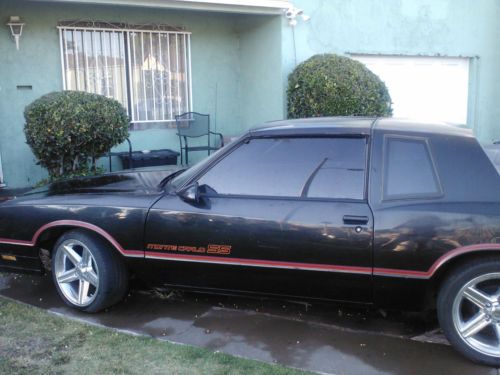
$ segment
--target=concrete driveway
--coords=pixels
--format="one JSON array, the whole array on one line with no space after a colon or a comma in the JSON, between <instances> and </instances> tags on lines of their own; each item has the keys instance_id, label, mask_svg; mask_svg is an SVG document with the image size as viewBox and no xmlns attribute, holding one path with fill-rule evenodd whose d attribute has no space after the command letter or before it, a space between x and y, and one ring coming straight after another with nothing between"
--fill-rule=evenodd
<instances>
[{"instance_id":1,"label":"concrete driveway","mask_svg":"<svg viewBox=\"0 0 500 375\"><path fill-rule=\"evenodd\" d=\"M238 356L329 374L499 374L498 370L473 364L456 354L439 332L435 319L423 321L420 317L394 312L388 313L366 309L331 305L310 305L299 302L290 302L174 292L162 289L148 289L135 286L125 301L110 310L97 314L81 314L67 307L60 301L49 276L0 274L0 295L48 310L53 313L135 334L151 336L162 340L204 347Z\"/></svg>"}]
</instances>

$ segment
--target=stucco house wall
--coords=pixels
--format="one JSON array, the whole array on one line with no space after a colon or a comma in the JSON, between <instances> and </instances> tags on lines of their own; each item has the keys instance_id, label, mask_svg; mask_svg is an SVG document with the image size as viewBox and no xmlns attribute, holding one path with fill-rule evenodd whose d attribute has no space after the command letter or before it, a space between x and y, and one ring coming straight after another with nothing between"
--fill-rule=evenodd
<instances>
[{"instance_id":1,"label":"stucco house wall","mask_svg":"<svg viewBox=\"0 0 500 375\"><path fill-rule=\"evenodd\" d=\"M0 153L5 181L10 188L32 185L46 176L44 170L36 165L33 155L25 143L22 112L26 105L43 94L63 89L59 37L56 27L59 21L80 19L141 24L166 24L183 27L192 33L192 80L194 111L211 114L212 127L228 136L235 136L261 122L280 119L286 117L286 87L288 75L298 63L317 53L361 54L470 57L468 123L482 142L500 139L500 81L497 76L500 69L500 2L496 0L360 0L294 0L289 2L312 18L305 23L300 17L296 26L291 27L282 12L274 15L252 14L248 12L223 12L223 7L208 12L201 6L194 10L164 9L137 6L141 1L126 1L136 6L115 6L56 1L2 0L0 4L0 127ZM135 149L178 148L178 139L171 127L132 131L131 138ZM26 23L18 52L5 24L10 15L20 15Z\"/></svg>"},{"instance_id":2,"label":"stucco house wall","mask_svg":"<svg viewBox=\"0 0 500 375\"><path fill-rule=\"evenodd\" d=\"M7 0L0 2L0 13L6 19L11 15L20 15L26 24L20 43L20 50L16 50L6 26L0 33L0 147L5 182L11 187L33 185L46 176L45 171L35 164L34 157L25 142L23 111L25 106L43 94L63 89L59 36L57 29L58 22L64 20L94 20L140 24L164 24L183 27L192 33L191 49L193 102L193 109L198 112L211 114L211 127L229 136L237 135L256 122L272 118L281 118L283 98L281 76L281 16L263 16L134 7L120 7ZM173 128L153 128L133 131L130 137L135 150L170 148L176 150L180 147ZM32 89L17 87L30 85ZM126 149L125 144L116 150ZM266 51L277 51L270 54Z\"/></svg>"},{"instance_id":3,"label":"stucco house wall","mask_svg":"<svg viewBox=\"0 0 500 375\"><path fill-rule=\"evenodd\" d=\"M410 56L434 56L471 57L469 85L468 126L472 127L477 137L485 143L500 139L500 47L500 1L494 0L376 0L293 0L294 5L311 17L310 21L304 23L300 18L295 29L295 43L291 28L285 22L283 28L283 74L285 78L295 65L294 50L298 63L317 53L405 55Z\"/></svg>"}]
</instances>

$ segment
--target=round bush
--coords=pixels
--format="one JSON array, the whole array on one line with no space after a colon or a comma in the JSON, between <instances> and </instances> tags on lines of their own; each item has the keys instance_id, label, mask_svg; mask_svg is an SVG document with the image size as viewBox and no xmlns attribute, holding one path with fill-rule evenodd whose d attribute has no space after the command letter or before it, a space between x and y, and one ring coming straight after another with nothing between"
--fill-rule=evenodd
<instances>
[{"instance_id":1,"label":"round bush","mask_svg":"<svg viewBox=\"0 0 500 375\"><path fill-rule=\"evenodd\" d=\"M114 146L124 141L128 136L129 121L126 111L118 101L99 95L77 91L52 92L36 100L25 108L24 115L26 122L24 130L28 144L43 167L47 168L51 179L81 174L91 170L95 171L95 160L102 156Z\"/></svg>"},{"instance_id":2,"label":"round bush","mask_svg":"<svg viewBox=\"0 0 500 375\"><path fill-rule=\"evenodd\" d=\"M314 56L297 66L294 71L290 74L287 93L288 101L288 118L296 118L330 116L392 116L391 99L386 86L379 78L361 63L352 59L332 54Z\"/></svg>"}]
</instances>

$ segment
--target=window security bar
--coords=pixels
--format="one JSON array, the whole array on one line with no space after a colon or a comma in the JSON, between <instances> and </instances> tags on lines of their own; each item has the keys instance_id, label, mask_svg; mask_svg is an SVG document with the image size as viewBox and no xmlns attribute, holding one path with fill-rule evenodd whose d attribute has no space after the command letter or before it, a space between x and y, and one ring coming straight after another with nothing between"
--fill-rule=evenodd
<instances>
[{"instance_id":1,"label":"window security bar","mask_svg":"<svg viewBox=\"0 0 500 375\"><path fill-rule=\"evenodd\" d=\"M127 110L133 123L174 122L176 115L192 110L191 53L190 33L184 31L146 30L137 30L105 28L92 28L72 26L59 26L61 49L61 63L63 67L63 84L65 90L80 90L104 95L120 101Z\"/></svg>"}]
</instances>

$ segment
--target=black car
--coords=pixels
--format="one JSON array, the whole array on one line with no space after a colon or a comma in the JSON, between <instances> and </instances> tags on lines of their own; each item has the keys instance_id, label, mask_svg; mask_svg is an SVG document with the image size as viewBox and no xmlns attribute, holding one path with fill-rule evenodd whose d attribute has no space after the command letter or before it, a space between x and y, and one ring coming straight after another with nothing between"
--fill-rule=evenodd
<instances>
[{"instance_id":1,"label":"black car","mask_svg":"<svg viewBox=\"0 0 500 375\"><path fill-rule=\"evenodd\" d=\"M56 289L67 304L83 311L96 312L119 301L125 296L130 275L178 287L201 289L217 292L231 292L353 302L400 309L437 309L440 325L454 347L471 359L490 365L500 366L500 176L495 166L469 130L440 124L423 124L392 119L352 118L324 118L276 122L251 131L190 169L167 174L139 172L119 173L56 183L0 204L0 263L3 269L14 271L41 271L51 267Z\"/></svg>"}]
</instances>

